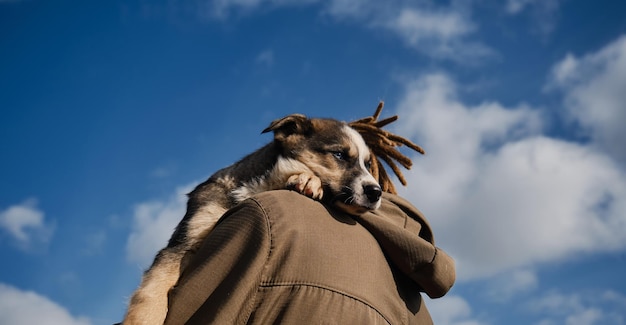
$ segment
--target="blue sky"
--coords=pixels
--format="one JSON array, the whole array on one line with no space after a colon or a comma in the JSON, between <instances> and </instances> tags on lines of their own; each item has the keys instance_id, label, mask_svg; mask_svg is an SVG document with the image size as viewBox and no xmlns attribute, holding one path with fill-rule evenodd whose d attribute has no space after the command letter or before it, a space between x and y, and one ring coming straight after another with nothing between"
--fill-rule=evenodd
<instances>
[{"instance_id":1,"label":"blue sky","mask_svg":"<svg viewBox=\"0 0 626 325\"><path fill-rule=\"evenodd\" d=\"M0 0L0 258L0 324L108 324L121 320L127 299L138 283L141 274L184 213L185 192L217 170L272 140L259 132L272 120L290 113L350 120L370 115L380 99L387 103L383 115L401 115L391 129L425 147L427 155L414 158L414 168L406 174L410 185L400 193L420 208L433 225L437 244L457 259L458 283L445 298L426 301L437 324L626 324L626 145L626 4L622 1L543 0L397 1L352 0L78 1Z\"/></svg>"}]
</instances>

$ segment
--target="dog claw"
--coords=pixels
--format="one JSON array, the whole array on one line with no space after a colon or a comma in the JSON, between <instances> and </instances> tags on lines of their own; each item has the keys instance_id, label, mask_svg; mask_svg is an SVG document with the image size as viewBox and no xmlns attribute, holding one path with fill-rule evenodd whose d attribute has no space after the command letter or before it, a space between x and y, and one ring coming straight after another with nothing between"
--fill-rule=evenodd
<instances>
[{"instance_id":1,"label":"dog claw","mask_svg":"<svg viewBox=\"0 0 626 325\"><path fill-rule=\"evenodd\" d=\"M321 181L318 177L312 174L307 173L303 173L290 176L287 182L287 187L292 188L297 191L304 195L312 198L317 200L321 199L323 195L323 191Z\"/></svg>"}]
</instances>

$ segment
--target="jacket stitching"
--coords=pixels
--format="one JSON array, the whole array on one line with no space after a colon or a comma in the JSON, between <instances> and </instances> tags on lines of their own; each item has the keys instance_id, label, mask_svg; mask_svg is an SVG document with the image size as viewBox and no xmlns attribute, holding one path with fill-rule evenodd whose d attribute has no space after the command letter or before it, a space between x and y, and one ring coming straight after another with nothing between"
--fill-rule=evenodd
<instances>
[{"instance_id":1,"label":"jacket stitching","mask_svg":"<svg viewBox=\"0 0 626 325\"><path fill-rule=\"evenodd\" d=\"M354 300L361 303L375 311L379 315L388 323L386 324L392 324L390 320L379 310L374 306L368 302L362 299L341 291L331 288L324 286L318 284L306 283L276 282L278 283L261 283L259 288L284 287L310 287L319 289L335 293Z\"/></svg>"},{"instance_id":2,"label":"jacket stitching","mask_svg":"<svg viewBox=\"0 0 626 325\"><path fill-rule=\"evenodd\" d=\"M245 317L239 319L242 319L242 324L247 324L254 310L254 306L256 305L257 298L262 287L261 282L264 277L266 271L266 267L270 258L273 246L272 234L271 227L271 222L269 218L266 210L261 203L256 200L255 198L251 198L251 201L254 202L257 207L261 212L264 220L266 224L268 231L267 235L269 242L269 247L266 254L263 271L259 273L257 280L260 285L256 287L256 290L251 298L247 307L245 311Z\"/></svg>"}]
</instances>

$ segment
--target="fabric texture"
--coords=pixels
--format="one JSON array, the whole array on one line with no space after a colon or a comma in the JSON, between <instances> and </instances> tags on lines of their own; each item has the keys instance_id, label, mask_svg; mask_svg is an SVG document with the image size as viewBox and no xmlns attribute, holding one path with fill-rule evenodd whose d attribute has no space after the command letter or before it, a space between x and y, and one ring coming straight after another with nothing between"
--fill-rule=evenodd
<instances>
[{"instance_id":1,"label":"fabric texture","mask_svg":"<svg viewBox=\"0 0 626 325\"><path fill-rule=\"evenodd\" d=\"M168 316L164 324L433 324L420 292L424 292L432 298L442 297L455 282L454 261L444 252L434 246L432 231L420 212L408 202L397 196L384 193L381 209L357 217L348 215L294 192L283 190L261 193L228 211L197 251L185 257L186 268L176 287L170 291Z\"/></svg>"}]
</instances>

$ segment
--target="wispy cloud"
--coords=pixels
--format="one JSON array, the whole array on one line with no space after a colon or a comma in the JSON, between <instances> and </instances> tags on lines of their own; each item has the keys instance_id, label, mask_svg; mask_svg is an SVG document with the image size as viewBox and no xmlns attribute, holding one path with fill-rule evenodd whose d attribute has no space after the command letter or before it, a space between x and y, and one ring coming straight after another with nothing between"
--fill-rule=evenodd
<instances>
[{"instance_id":1,"label":"wispy cloud","mask_svg":"<svg viewBox=\"0 0 626 325\"><path fill-rule=\"evenodd\" d=\"M454 61L461 62L469 60L476 61L491 56L495 53L486 46L476 41L468 41L469 36L476 30L476 26L463 11L447 8L433 10L417 8L403 8L394 16L379 18L378 25L375 21L374 26L379 25L395 33L408 45L418 51L435 59L448 59Z\"/></svg>"},{"instance_id":2,"label":"wispy cloud","mask_svg":"<svg viewBox=\"0 0 626 325\"><path fill-rule=\"evenodd\" d=\"M140 203L135 206L134 210L132 231L129 235L126 248L127 258L129 261L137 263L142 267L147 267L152 261L157 252L166 245L176 226L183 217L185 213L187 198L185 194L191 190L192 186L187 186L179 187L170 197L160 200L152 200Z\"/></svg>"},{"instance_id":3,"label":"wispy cloud","mask_svg":"<svg viewBox=\"0 0 626 325\"><path fill-rule=\"evenodd\" d=\"M364 1L335 0L324 2L322 12L338 20L345 20L364 25L368 28L385 31L396 37L409 47L416 51L433 59L440 60L448 60L464 64L474 64L495 55L494 51L474 38L479 27L471 18L471 9L467 6L460 6L453 4L446 6L435 6L424 3L410 3L399 1Z\"/></svg>"},{"instance_id":4,"label":"wispy cloud","mask_svg":"<svg viewBox=\"0 0 626 325\"><path fill-rule=\"evenodd\" d=\"M546 89L551 90L558 89L564 96L565 116L581 125L600 149L609 153L621 162L626 164L626 147L623 142L626 137L626 129L623 124L626 119L626 59L626 34L597 51L580 57L569 54L554 66Z\"/></svg>"},{"instance_id":5,"label":"wispy cloud","mask_svg":"<svg viewBox=\"0 0 626 325\"><path fill-rule=\"evenodd\" d=\"M622 295L613 291L576 293L565 293L554 291L550 291L534 298L523 307L531 313L538 315L541 319L540 324L593 325L591 324L623 324L624 322L622 315L623 308L626 307L623 302L626 298Z\"/></svg>"},{"instance_id":6,"label":"wispy cloud","mask_svg":"<svg viewBox=\"0 0 626 325\"><path fill-rule=\"evenodd\" d=\"M460 37L472 32L475 26L457 12L451 11L425 11L417 9L402 9L396 19L390 24L391 28L395 29L413 44L419 44L422 39L437 38L446 41Z\"/></svg>"},{"instance_id":7,"label":"wispy cloud","mask_svg":"<svg viewBox=\"0 0 626 325\"><path fill-rule=\"evenodd\" d=\"M473 314L470 304L463 298L457 295L449 295L443 298L432 300L427 302L427 306L435 324L442 325L474 325L489 324L480 320Z\"/></svg>"},{"instance_id":8,"label":"wispy cloud","mask_svg":"<svg viewBox=\"0 0 626 325\"><path fill-rule=\"evenodd\" d=\"M413 4L399 1L387 2L365 1L357 5L350 1L337 1L328 1L324 11L337 19L349 19L366 27L390 32L415 51L436 60L448 60L464 64L474 64L495 55L494 51L480 41L473 38L479 27L471 18L471 13L468 7L450 5L446 6L436 6Z\"/></svg>"},{"instance_id":9,"label":"wispy cloud","mask_svg":"<svg viewBox=\"0 0 626 325\"><path fill-rule=\"evenodd\" d=\"M512 14L517 14L521 12L524 8L534 1L535 0L507 0L505 5L505 9L507 13Z\"/></svg>"},{"instance_id":10,"label":"wispy cloud","mask_svg":"<svg viewBox=\"0 0 626 325\"><path fill-rule=\"evenodd\" d=\"M240 11L247 13L252 10L256 10L264 7L274 7L272 8L288 6L301 6L319 2L323 2L323 0L211 0L207 1L205 0L204 2L211 15L221 18L226 18L235 12Z\"/></svg>"},{"instance_id":11,"label":"wispy cloud","mask_svg":"<svg viewBox=\"0 0 626 325\"><path fill-rule=\"evenodd\" d=\"M505 4L505 13L512 15L519 15L529 11L532 18L532 24L531 28L536 32L545 37L549 36L555 28L559 11L561 0L507 0Z\"/></svg>"},{"instance_id":12,"label":"wispy cloud","mask_svg":"<svg viewBox=\"0 0 626 325\"><path fill-rule=\"evenodd\" d=\"M519 294L524 293L531 292L539 286L539 280L537 274L533 271L525 269L518 269L500 275L494 278L491 278L488 284L489 288L487 292L489 298L496 302L503 303L508 302L512 298Z\"/></svg>"},{"instance_id":13,"label":"wispy cloud","mask_svg":"<svg viewBox=\"0 0 626 325\"><path fill-rule=\"evenodd\" d=\"M410 2L394 0L386 1L364 0L308 0L303 1L295 0L220 0L216 1L199 1L197 9L199 15L213 19L225 20L238 13L243 14L251 14L258 11L269 10L277 8L313 5L318 6L322 15L338 20L357 24L373 29L384 31L404 42L409 47L422 54L438 60L449 60L465 64L474 64L494 55L495 51L473 38L478 28L477 24L471 19L471 11L469 6L461 6L456 3L449 5L436 6L425 2Z\"/></svg>"},{"instance_id":14,"label":"wispy cloud","mask_svg":"<svg viewBox=\"0 0 626 325\"><path fill-rule=\"evenodd\" d=\"M51 238L54 231L54 225L46 223L43 211L39 210L35 199L31 199L20 204L11 206L0 212L0 227L12 237L18 244L22 248L27 249L36 244L47 244Z\"/></svg>"},{"instance_id":15,"label":"wispy cloud","mask_svg":"<svg viewBox=\"0 0 626 325\"><path fill-rule=\"evenodd\" d=\"M542 119L537 110L526 106L506 107L496 102L486 102L476 105L466 105L457 99L456 83L443 73L426 76L408 84L406 94L398 108L400 134L407 135L425 147L428 156L415 158L416 166L408 176L410 190L405 190L402 194L418 205L430 218L442 243L457 259L459 279L480 278L522 268L529 269L540 263L559 261L582 253L612 251L626 248L626 175L611 157L586 145L548 137L542 132Z\"/></svg>"},{"instance_id":16,"label":"wispy cloud","mask_svg":"<svg viewBox=\"0 0 626 325\"><path fill-rule=\"evenodd\" d=\"M77 317L70 314L67 309L46 297L31 291L24 291L6 284L0 283L0 324L29 325L33 324L50 325L62 324L67 325L89 325L91 322L86 317Z\"/></svg>"}]
</instances>

